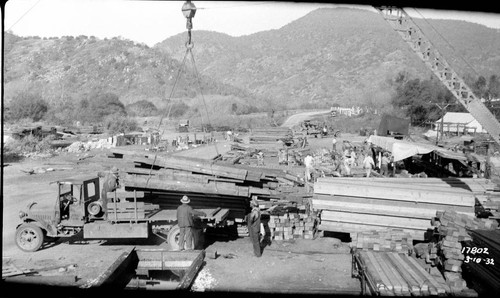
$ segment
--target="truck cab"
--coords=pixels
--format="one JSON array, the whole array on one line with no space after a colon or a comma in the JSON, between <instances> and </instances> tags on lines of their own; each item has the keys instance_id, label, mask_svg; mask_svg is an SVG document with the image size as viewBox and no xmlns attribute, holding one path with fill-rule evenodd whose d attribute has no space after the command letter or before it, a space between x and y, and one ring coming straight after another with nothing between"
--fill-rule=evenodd
<instances>
[{"instance_id":1,"label":"truck cab","mask_svg":"<svg viewBox=\"0 0 500 298\"><path fill-rule=\"evenodd\" d=\"M84 226L90 219L95 217L89 211L95 210L96 203L99 199L99 178L93 176L66 179L53 182L59 185L54 207L50 209L42 209L37 202L32 202L28 204L27 209L19 212L19 216L22 222L17 228L15 241L18 247L24 251L36 251L41 247L46 237L51 237L55 238L64 237L70 237L80 232Z\"/></svg>"}]
</instances>

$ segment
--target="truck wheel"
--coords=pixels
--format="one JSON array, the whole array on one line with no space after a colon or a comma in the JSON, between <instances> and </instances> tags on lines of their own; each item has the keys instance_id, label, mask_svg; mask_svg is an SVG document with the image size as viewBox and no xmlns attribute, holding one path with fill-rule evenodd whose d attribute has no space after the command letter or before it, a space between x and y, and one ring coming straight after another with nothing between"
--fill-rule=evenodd
<instances>
[{"instance_id":1,"label":"truck wheel","mask_svg":"<svg viewBox=\"0 0 500 298\"><path fill-rule=\"evenodd\" d=\"M179 250L179 243L180 229L178 225L174 225L169 231L167 236L167 240L171 250Z\"/></svg>"},{"instance_id":2,"label":"truck wheel","mask_svg":"<svg viewBox=\"0 0 500 298\"><path fill-rule=\"evenodd\" d=\"M25 223L20 226L16 231L15 240L17 246L22 250L26 252L33 252L38 250L42 245L44 241L44 235L41 228L33 224Z\"/></svg>"}]
</instances>

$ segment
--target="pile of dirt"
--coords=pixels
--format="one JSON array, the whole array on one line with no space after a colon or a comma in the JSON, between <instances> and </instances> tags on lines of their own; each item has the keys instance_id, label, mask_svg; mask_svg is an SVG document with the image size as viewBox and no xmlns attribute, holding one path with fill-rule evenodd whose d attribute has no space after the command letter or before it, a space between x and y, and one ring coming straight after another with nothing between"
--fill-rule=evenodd
<instances>
[{"instance_id":1,"label":"pile of dirt","mask_svg":"<svg viewBox=\"0 0 500 298\"><path fill-rule=\"evenodd\" d=\"M109 141L108 143L108 139L100 139L96 141L91 141L85 142L77 141L73 143L69 146L67 147L67 151L71 153L76 153L85 152L89 151L93 149L108 149L113 147L113 146Z\"/></svg>"},{"instance_id":2,"label":"pile of dirt","mask_svg":"<svg viewBox=\"0 0 500 298\"><path fill-rule=\"evenodd\" d=\"M216 281L211 274L208 268L205 267L198 273L196 278L191 287L191 290L197 292L203 292L206 290L214 289L212 288L216 285Z\"/></svg>"}]
</instances>

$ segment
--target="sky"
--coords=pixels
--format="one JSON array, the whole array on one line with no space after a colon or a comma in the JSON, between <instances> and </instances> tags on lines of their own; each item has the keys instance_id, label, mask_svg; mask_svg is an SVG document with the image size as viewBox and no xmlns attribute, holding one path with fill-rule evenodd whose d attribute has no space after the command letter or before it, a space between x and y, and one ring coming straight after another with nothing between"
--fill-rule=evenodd
<instances>
[{"instance_id":1,"label":"sky","mask_svg":"<svg viewBox=\"0 0 500 298\"><path fill-rule=\"evenodd\" d=\"M102 39L121 36L126 39L153 46L169 37L186 31L186 20L181 11L183 1L72 0L10 0L6 3L4 18L4 31L9 30L20 36L54 37L86 35ZM318 8L341 6L337 4L305 2L301 3L289 2L192 1L198 9L193 20L193 34L198 30L209 30L228 34L232 36L240 36L273 29L278 29ZM500 29L500 14L433 10L421 9L415 10L408 8L407 12L413 17L419 17L443 19L457 19L482 24L489 27ZM347 6L375 11L371 6Z\"/></svg>"}]
</instances>

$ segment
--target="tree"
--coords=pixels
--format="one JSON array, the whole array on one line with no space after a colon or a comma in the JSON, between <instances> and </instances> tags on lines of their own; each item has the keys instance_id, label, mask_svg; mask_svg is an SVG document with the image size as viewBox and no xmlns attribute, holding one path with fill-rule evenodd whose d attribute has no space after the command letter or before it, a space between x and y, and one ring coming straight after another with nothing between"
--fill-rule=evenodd
<instances>
[{"instance_id":1,"label":"tree","mask_svg":"<svg viewBox=\"0 0 500 298\"><path fill-rule=\"evenodd\" d=\"M494 75L491 75L488 84L488 94L491 99L496 98L494 99L500 98L500 81L498 76Z\"/></svg>"},{"instance_id":2,"label":"tree","mask_svg":"<svg viewBox=\"0 0 500 298\"><path fill-rule=\"evenodd\" d=\"M465 109L459 105L456 100L446 87L439 81L433 78L427 80L413 79L407 79L405 75L400 74L396 78L393 83L396 87L396 92L390 102L396 107L404 109L407 117L411 117L413 124L419 125L428 122L432 122L440 118L442 115L441 109L435 104L449 104L447 111L454 111L459 112Z\"/></svg>"},{"instance_id":3,"label":"tree","mask_svg":"<svg viewBox=\"0 0 500 298\"><path fill-rule=\"evenodd\" d=\"M158 113L158 109L157 108L154 104L149 101L145 100L141 100L131 104L127 105L126 108L128 115L135 115L143 117L156 115Z\"/></svg>"},{"instance_id":4,"label":"tree","mask_svg":"<svg viewBox=\"0 0 500 298\"><path fill-rule=\"evenodd\" d=\"M475 95L481 98L484 98L486 95L488 91L487 82L485 78L486 77L480 76L477 80L472 86L473 91Z\"/></svg>"},{"instance_id":5,"label":"tree","mask_svg":"<svg viewBox=\"0 0 500 298\"><path fill-rule=\"evenodd\" d=\"M176 117L180 117L186 114L190 107L186 104L183 102L173 102L163 111L164 115L167 115L170 108L170 116L175 118ZM197 111L198 110L194 111L196 113Z\"/></svg>"},{"instance_id":6,"label":"tree","mask_svg":"<svg viewBox=\"0 0 500 298\"><path fill-rule=\"evenodd\" d=\"M42 99L40 95L26 92L21 92L14 97L7 106L8 110L6 114L6 120L16 121L22 119L28 118L35 122L40 120L44 117L47 112L48 108L48 104Z\"/></svg>"},{"instance_id":7,"label":"tree","mask_svg":"<svg viewBox=\"0 0 500 298\"><path fill-rule=\"evenodd\" d=\"M106 129L108 133L112 134L123 133L127 133L132 131L137 130L138 126L137 122L135 120L131 119L124 115L120 114L111 114L113 115L108 115L104 120L104 126Z\"/></svg>"},{"instance_id":8,"label":"tree","mask_svg":"<svg viewBox=\"0 0 500 298\"><path fill-rule=\"evenodd\" d=\"M119 99L118 95L111 93L93 93L85 99L81 100L79 105L81 110L78 117L82 121L88 123L102 123L104 118L109 115L117 114L119 115L126 116L127 115L125 107Z\"/></svg>"},{"instance_id":9,"label":"tree","mask_svg":"<svg viewBox=\"0 0 500 298\"><path fill-rule=\"evenodd\" d=\"M65 103L52 105L49 109L45 118L50 123L58 125L70 125L75 121L75 116L79 113L80 109L77 108L77 104L70 99L69 99L64 102Z\"/></svg>"}]
</instances>

